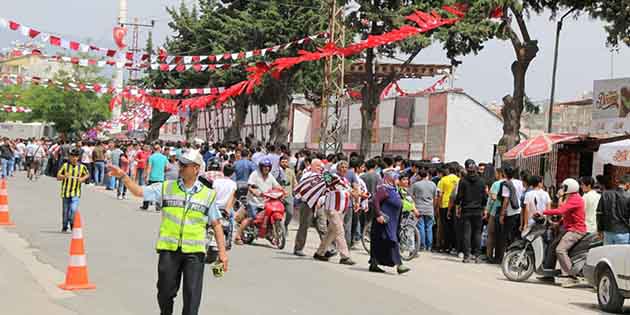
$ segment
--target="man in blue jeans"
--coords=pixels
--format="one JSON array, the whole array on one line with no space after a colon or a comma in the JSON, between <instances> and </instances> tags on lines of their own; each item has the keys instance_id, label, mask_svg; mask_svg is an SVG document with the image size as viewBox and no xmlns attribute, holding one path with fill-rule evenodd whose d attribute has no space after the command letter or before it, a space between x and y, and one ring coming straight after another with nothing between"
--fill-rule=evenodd
<instances>
[{"instance_id":1,"label":"man in blue jeans","mask_svg":"<svg viewBox=\"0 0 630 315\"><path fill-rule=\"evenodd\" d=\"M410 194L414 201L416 208L420 214L418 221L418 227L420 234L421 247L429 252L432 248L433 236L434 212L438 205L437 191L437 187L435 183L429 179L429 173L423 169L418 172L417 181L410 187Z\"/></svg>"},{"instance_id":2,"label":"man in blue jeans","mask_svg":"<svg viewBox=\"0 0 630 315\"><path fill-rule=\"evenodd\" d=\"M80 150L77 148L72 148L70 151L70 160L62 165L57 174L57 179L62 182L61 186L62 208L62 232L67 232L70 227L72 227L74 216L79 204L79 200L81 193L81 184L89 178L89 173L85 165L79 163Z\"/></svg>"}]
</instances>

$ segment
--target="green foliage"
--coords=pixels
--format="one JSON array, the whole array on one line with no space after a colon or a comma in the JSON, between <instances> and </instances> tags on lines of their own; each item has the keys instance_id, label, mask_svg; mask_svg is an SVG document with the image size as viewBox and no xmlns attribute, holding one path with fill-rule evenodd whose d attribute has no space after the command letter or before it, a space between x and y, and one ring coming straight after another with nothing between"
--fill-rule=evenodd
<instances>
[{"instance_id":1,"label":"green foliage","mask_svg":"<svg viewBox=\"0 0 630 315\"><path fill-rule=\"evenodd\" d=\"M300 1L273 0L265 1L220 1L210 0L188 7L182 3L179 8L168 8L172 20L169 24L175 35L167 40L166 47L170 54L189 55L208 55L259 49L285 43L321 32L326 31L326 15L321 15L321 1L312 0ZM179 87L209 86L227 86L246 79L247 72L243 66L226 70L198 73L191 71L180 73L172 73L168 76L176 81ZM287 93L314 91L320 89L322 71L320 63L305 63L295 67L289 74L297 77L289 80ZM264 84L252 97L256 104L273 104L278 101L274 98L280 94L263 90L278 88L272 80L265 80ZM299 49L313 49L313 44L300 46L295 46L290 49L273 54L274 57L295 56ZM262 57L258 60L270 61L268 52L267 57ZM250 58L245 62L250 63L256 60Z\"/></svg>"},{"instance_id":2,"label":"green foliage","mask_svg":"<svg viewBox=\"0 0 630 315\"><path fill-rule=\"evenodd\" d=\"M96 125L97 122L109 119L111 115L109 111L109 102L111 98L109 95L98 96L92 92L75 91L68 88L62 89L57 86L50 86L46 87L37 85L20 86L10 85L0 88L0 95L4 95L10 98L15 95L20 95L15 99L15 105L27 107L32 109L32 113L13 113L6 116L4 120L20 120L26 122L42 121L54 123L56 131L70 135L81 133ZM59 71L55 77L56 80L66 83L71 82L86 82L85 79L90 79L89 83L106 81L105 79L96 75L97 71L92 68L74 67L71 72Z\"/></svg>"},{"instance_id":3,"label":"green foliage","mask_svg":"<svg viewBox=\"0 0 630 315\"><path fill-rule=\"evenodd\" d=\"M578 5L583 6L585 11L591 16L603 20L608 24L604 27L608 34L607 42L610 46L617 47L620 43L624 43L630 47L630 3L626 0L599 0L601 1L589 0L581 1L576 0L566 2L574 2Z\"/></svg>"}]
</instances>

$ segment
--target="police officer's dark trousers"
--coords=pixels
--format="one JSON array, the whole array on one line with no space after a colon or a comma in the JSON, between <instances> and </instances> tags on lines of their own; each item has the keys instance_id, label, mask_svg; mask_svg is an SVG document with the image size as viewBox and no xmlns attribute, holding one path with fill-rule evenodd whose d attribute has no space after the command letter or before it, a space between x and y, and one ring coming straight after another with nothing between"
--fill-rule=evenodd
<instances>
[{"instance_id":1,"label":"police officer's dark trousers","mask_svg":"<svg viewBox=\"0 0 630 315\"><path fill-rule=\"evenodd\" d=\"M203 285L204 261L205 253L198 253L188 254L178 251L159 251L158 274L158 280L157 284L158 292L157 297L161 312L161 315L172 315L174 300L177 294L183 275L183 308L182 315L197 315L199 310Z\"/></svg>"}]
</instances>

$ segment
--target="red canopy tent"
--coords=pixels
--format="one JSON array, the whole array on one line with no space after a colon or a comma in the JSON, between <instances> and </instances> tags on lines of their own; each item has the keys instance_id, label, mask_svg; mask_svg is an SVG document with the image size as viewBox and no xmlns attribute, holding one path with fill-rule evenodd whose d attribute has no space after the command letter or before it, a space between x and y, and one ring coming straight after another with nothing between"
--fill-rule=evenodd
<instances>
[{"instance_id":1,"label":"red canopy tent","mask_svg":"<svg viewBox=\"0 0 630 315\"><path fill-rule=\"evenodd\" d=\"M519 158L527 158L548 153L552 151L555 144L579 139L581 135L573 134L544 134L523 141L503 155L504 160L511 160Z\"/></svg>"}]
</instances>

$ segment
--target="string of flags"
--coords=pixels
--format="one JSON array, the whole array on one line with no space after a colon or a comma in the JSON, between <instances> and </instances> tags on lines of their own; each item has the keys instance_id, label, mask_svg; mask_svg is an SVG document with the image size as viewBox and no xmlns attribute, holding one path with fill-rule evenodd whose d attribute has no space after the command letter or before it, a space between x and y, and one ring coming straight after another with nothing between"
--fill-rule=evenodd
<instances>
[{"instance_id":1,"label":"string of flags","mask_svg":"<svg viewBox=\"0 0 630 315\"><path fill-rule=\"evenodd\" d=\"M37 39L52 46L59 47L70 50L84 52L82 53L94 52L107 57L118 57L120 52L115 49L102 48L94 45L82 43L77 41L68 40L62 37L53 35L22 24L15 21L5 19L0 17L0 27L21 33L22 35L33 39ZM125 57L129 60L133 60L133 53L127 53Z\"/></svg>"},{"instance_id":2,"label":"string of flags","mask_svg":"<svg viewBox=\"0 0 630 315\"><path fill-rule=\"evenodd\" d=\"M68 63L85 67L89 66L93 66L101 68L108 66L114 67L118 69L124 68L131 69L136 69L140 68L147 67L146 64L136 64L130 61L118 61L110 59L106 60L102 60L87 58L72 57L68 56L54 55L47 55L43 54L40 50L36 49L30 50L15 50L11 52L12 56L15 57L26 56L31 55L36 56L40 56L47 59L51 61Z\"/></svg>"},{"instance_id":3,"label":"string of flags","mask_svg":"<svg viewBox=\"0 0 630 315\"><path fill-rule=\"evenodd\" d=\"M98 94L102 94L106 93L111 94L129 93L131 95L157 94L173 96L184 95L182 96L197 95L209 95L222 93L225 89L224 87L191 88L179 89L162 89L138 88L129 86L122 88L118 88L97 83L86 84L86 83L67 82L67 83L61 81L36 77L12 75L5 75L1 77L4 84L18 84L29 83L44 86L56 86L62 88L69 88L76 91L87 92L93 92Z\"/></svg>"},{"instance_id":4,"label":"string of flags","mask_svg":"<svg viewBox=\"0 0 630 315\"><path fill-rule=\"evenodd\" d=\"M164 61L168 64L173 62L178 63L199 63L203 61L214 62L233 60L247 59L259 56L264 56L268 53L276 53L282 50L286 50L297 45L307 44L319 38L328 38L328 33L321 33L304 37L298 40L261 49L241 52L227 52L222 54L204 55L169 55L164 49L160 49L159 54L150 54L139 52L124 52L118 49L104 48L93 45L70 40L44 32L29 26L24 25L18 22L10 20L0 17L0 27L21 33L24 36L33 39L37 39L52 46L60 47L66 49L85 53L92 52L105 56L117 59L121 59L121 54L124 54L124 59L131 61L145 61L150 60L151 64L160 61Z\"/></svg>"},{"instance_id":5,"label":"string of flags","mask_svg":"<svg viewBox=\"0 0 630 315\"><path fill-rule=\"evenodd\" d=\"M261 56L262 57L269 53L276 53L280 51L287 50L293 46L307 44L312 42L317 39L323 39L328 38L328 33L325 32L305 37L288 43L273 46L265 48L242 52L228 52L220 54L208 55L169 55L165 54L159 55L152 55L150 58L152 64L157 63L158 60L163 60L167 64L173 63L178 64L182 63L187 64L192 64L207 61L210 63L214 63L222 61L226 62L252 58ZM149 55L143 54L143 61Z\"/></svg>"}]
</instances>

